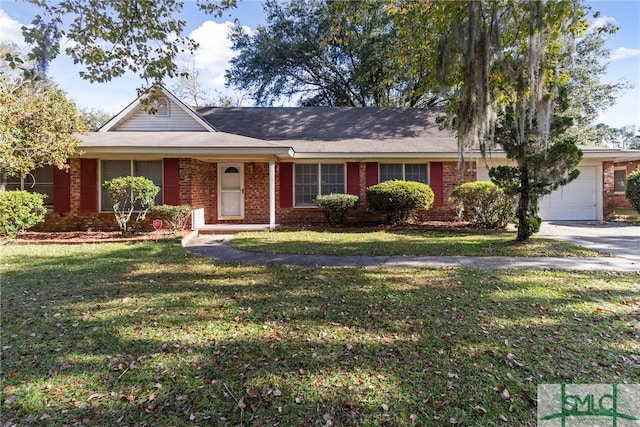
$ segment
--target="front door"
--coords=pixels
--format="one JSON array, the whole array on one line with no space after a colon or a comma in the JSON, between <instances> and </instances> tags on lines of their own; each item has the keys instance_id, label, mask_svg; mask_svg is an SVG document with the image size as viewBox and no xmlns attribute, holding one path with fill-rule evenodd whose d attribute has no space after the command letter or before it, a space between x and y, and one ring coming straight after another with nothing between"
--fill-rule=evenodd
<instances>
[{"instance_id":1,"label":"front door","mask_svg":"<svg viewBox=\"0 0 640 427\"><path fill-rule=\"evenodd\" d=\"M218 169L218 219L244 219L244 185L243 164L219 164Z\"/></svg>"}]
</instances>

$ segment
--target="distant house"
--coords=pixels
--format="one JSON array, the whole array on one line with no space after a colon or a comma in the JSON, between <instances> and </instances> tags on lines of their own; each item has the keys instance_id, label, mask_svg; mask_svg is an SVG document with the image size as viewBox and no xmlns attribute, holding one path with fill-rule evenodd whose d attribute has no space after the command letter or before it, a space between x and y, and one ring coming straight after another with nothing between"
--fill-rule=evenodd
<instances>
[{"instance_id":1,"label":"distant house","mask_svg":"<svg viewBox=\"0 0 640 427\"><path fill-rule=\"evenodd\" d=\"M95 132L82 137L81 156L70 159L68 172L49 167L37 172L35 190L49 194L50 209L42 228L59 230L114 227L111 202L102 185L106 180L125 175L143 175L161 187L156 204L190 204L193 209L193 227L223 223L262 224L295 224L322 221L322 214L313 203L317 194L340 193L356 194L364 200L367 187L391 179L415 180L429 184L435 192L435 207L424 214L424 219L452 219L452 212L446 200L459 183L489 178L487 166L478 153L467 153L464 168L459 168L457 143L454 135L438 128L436 121L438 110L390 108L191 108L164 89L156 103L157 114L149 115L138 98ZM579 179L542 200L542 217L547 220L601 220L605 217L615 190L616 159L632 156L628 151L605 148L585 148ZM497 151L488 160L488 167L506 163L504 153ZM361 221L371 216L364 203L356 217ZM13 180L9 188L25 186L20 180Z\"/></svg>"}]
</instances>

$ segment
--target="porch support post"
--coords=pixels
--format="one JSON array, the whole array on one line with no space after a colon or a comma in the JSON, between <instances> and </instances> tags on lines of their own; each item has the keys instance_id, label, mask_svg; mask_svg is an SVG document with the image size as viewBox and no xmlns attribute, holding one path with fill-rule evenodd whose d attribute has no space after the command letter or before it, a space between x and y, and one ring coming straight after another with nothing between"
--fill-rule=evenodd
<instances>
[{"instance_id":1,"label":"porch support post","mask_svg":"<svg viewBox=\"0 0 640 427\"><path fill-rule=\"evenodd\" d=\"M276 180L275 173L276 175L275 159L270 159L269 164L269 227L272 231L275 227L276 223Z\"/></svg>"}]
</instances>

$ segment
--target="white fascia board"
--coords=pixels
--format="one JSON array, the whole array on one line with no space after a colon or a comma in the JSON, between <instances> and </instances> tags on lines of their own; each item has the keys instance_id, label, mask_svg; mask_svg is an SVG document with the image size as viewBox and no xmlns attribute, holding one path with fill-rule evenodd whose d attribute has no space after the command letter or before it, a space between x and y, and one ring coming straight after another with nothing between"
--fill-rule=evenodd
<instances>
[{"instance_id":1,"label":"white fascia board","mask_svg":"<svg viewBox=\"0 0 640 427\"><path fill-rule=\"evenodd\" d=\"M267 148L259 147L253 148L249 147L237 148L230 147L224 148L196 147L172 147L168 148L150 147L141 147L120 146L116 147L81 147L82 157L105 155L129 155L133 154L140 155L153 155L163 157L174 156L193 156L232 155L270 155L283 156L286 158L292 158L293 154L292 150L286 147L280 148Z\"/></svg>"}]
</instances>

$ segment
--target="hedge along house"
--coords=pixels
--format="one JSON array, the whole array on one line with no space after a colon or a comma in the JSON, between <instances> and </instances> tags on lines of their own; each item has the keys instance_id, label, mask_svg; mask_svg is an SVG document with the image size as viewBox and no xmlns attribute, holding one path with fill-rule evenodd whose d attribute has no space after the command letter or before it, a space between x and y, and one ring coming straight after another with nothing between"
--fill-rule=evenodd
<instances>
[{"instance_id":1,"label":"hedge along house","mask_svg":"<svg viewBox=\"0 0 640 427\"><path fill-rule=\"evenodd\" d=\"M323 215L313 202L317 194L346 193L358 195L364 200L367 187L389 179L413 180L429 184L435 192L434 208L424 213L423 219L453 219L453 213L447 203L450 192L461 183L487 177L486 166L477 153L469 153L463 169L459 167L456 139L452 133L440 129L435 121L440 111L429 109L374 108L190 108L167 90L162 90L156 102L157 114L150 115L138 98L96 132L82 137L81 156L70 159L68 171L49 170L42 173L48 177L37 185L46 185L51 206L42 229L70 230L91 228L98 229L115 227L109 195L101 187L105 181L124 175L142 175L162 187L155 204L189 204L193 207L192 225L196 229L212 224L263 224L273 228L277 224L298 224L322 221ZM582 168L594 168L582 184L595 188L593 203L595 207L586 219L603 219L607 182L603 177L613 173L615 159L629 154L615 149L586 149ZM568 192L561 192L557 204L562 206L562 219L583 219L582 208L564 199ZM355 216L357 221L366 221L374 217L364 202ZM505 163L504 153L493 152L490 162ZM14 183L13 188L24 186L24 182Z\"/></svg>"}]
</instances>

